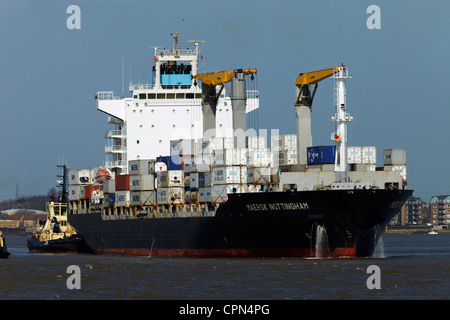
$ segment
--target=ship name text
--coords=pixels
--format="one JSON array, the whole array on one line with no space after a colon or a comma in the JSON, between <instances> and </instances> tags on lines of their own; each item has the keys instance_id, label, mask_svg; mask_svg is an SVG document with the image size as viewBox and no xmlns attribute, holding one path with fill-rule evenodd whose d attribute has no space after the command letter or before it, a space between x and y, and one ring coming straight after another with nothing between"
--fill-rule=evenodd
<instances>
[{"instance_id":1,"label":"ship name text","mask_svg":"<svg viewBox=\"0 0 450 320\"><path fill-rule=\"evenodd\" d=\"M274 211L281 210L308 210L309 208L307 201L302 203L276 203L250 204L246 204L247 210L250 211L271 211L276 210Z\"/></svg>"}]
</instances>

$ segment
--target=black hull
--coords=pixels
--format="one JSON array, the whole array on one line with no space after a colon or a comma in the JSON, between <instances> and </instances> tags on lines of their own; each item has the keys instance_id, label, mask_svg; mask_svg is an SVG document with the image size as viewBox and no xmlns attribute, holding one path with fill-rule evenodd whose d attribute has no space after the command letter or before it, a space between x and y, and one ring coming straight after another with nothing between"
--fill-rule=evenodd
<instances>
[{"instance_id":1,"label":"black hull","mask_svg":"<svg viewBox=\"0 0 450 320\"><path fill-rule=\"evenodd\" d=\"M82 253L92 253L92 251L88 245L84 241L84 240L78 237L45 241L39 241L32 237L27 239L27 245L29 252L36 253L67 253L71 252Z\"/></svg>"},{"instance_id":2,"label":"black hull","mask_svg":"<svg viewBox=\"0 0 450 320\"><path fill-rule=\"evenodd\" d=\"M7 259L10 255L10 254L7 250L6 248L0 248L0 259Z\"/></svg>"},{"instance_id":3,"label":"black hull","mask_svg":"<svg viewBox=\"0 0 450 320\"><path fill-rule=\"evenodd\" d=\"M124 219L120 220L103 220L100 213L69 215L69 223L73 226L95 253L110 254L160 256L215 257L312 257L371 256L382 231L394 215L398 213L412 191L408 190L330 190L322 191L281 192L230 194L227 203L221 205L214 217Z\"/></svg>"}]
</instances>

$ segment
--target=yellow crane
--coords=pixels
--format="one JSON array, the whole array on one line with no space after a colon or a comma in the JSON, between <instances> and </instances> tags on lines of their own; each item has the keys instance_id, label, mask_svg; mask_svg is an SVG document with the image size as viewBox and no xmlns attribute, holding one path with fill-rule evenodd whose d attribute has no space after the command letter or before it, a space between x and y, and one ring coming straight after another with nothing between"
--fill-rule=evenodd
<instances>
[{"instance_id":1,"label":"yellow crane","mask_svg":"<svg viewBox=\"0 0 450 320\"><path fill-rule=\"evenodd\" d=\"M314 71L303 73L302 72L296 80L295 79L295 84L297 88L296 93L296 99L295 106L304 105L311 106L318 86L319 82L331 76L334 72L339 70L339 67L330 68ZM312 95L310 89L311 85L315 85Z\"/></svg>"},{"instance_id":2,"label":"yellow crane","mask_svg":"<svg viewBox=\"0 0 450 320\"><path fill-rule=\"evenodd\" d=\"M196 80L201 80L204 85L213 86L218 85L222 85L230 81L235 75L235 71L221 71L217 72L207 73L196 75L191 76L191 79ZM257 73L257 69L256 68L254 69L244 69L243 71L244 75L252 74Z\"/></svg>"},{"instance_id":3,"label":"yellow crane","mask_svg":"<svg viewBox=\"0 0 450 320\"><path fill-rule=\"evenodd\" d=\"M251 79L254 80L254 74L257 73L257 69L237 69L233 71L224 71L194 75L190 77L194 81L194 85L196 85L197 80L202 81L202 104L203 126L204 136L215 136L216 112L217 101L220 96L224 86L229 93L231 100L231 104L233 112L233 127L236 147L245 147L246 117L246 76L251 74ZM231 81L231 92L225 84ZM216 85L220 85L221 87L218 93L216 91Z\"/></svg>"}]
</instances>

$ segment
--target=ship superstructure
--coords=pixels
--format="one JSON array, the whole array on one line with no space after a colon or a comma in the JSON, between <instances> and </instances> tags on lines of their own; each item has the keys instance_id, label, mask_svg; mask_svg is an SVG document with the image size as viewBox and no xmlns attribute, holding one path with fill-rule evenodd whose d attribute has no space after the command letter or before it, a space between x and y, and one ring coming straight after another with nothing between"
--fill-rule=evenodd
<instances>
[{"instance_id":1,"label":"ship superstructure","mask_svg":"<svg viewBox=\"0 0 450 320\"><path fill-rule=\"evenodd\" d=\"M106 166L112 169L117 174L128 173L128 162L132 160L147 159L156 159L156 157L170 154L170 141L180 139L203 139L205 114L202 110L202 87L193 78L198 74L199 44L205 41L189 41L195 44L195 49L180 49L178 45L178 32L173 35L173 48L168 50L155 47L152 59L154 63L152 70L152 82L148 84L139 83L128 86L131 93L131 98L118 97L111 91L102 91L97 93L98 110L109 114L108 122L112 128L105 133L107 141L105 148L106 156ZM217 130L213 135L217 137L233 137L231 98L227 94L227 90L220 90L213 87L217 107L214 116L214 126ZM259 95L257 90L252 90L247 93L246 111L251 112L259 107Z\"/></svg>"},{"instance_id":2,"label":"ship superstructure","mask_svg":"<svg viewBox=\"0 0 450 320\"><path fill-rule=\"evenodd\" d=\"M69 221L96 253L118 254L235 257L289 256L296 257L314 256L326 252L330 256L371 255L381 232L413 191L406 189L406 156L403 172L376 166L376 151L374 147L347 147L346 125L352 119L347 112L345 98L345 81L348 77L348 69L344 66L300 74L295 82L296 88L295 112L297 116L297 134L280 135L273 131L271 137L249 134L246 125L246 113L259 108L259 92L247 90L247 84L258 71L253 68L206 73L198 72L199 41L193 41L195 49L180 50L178 46L178 33L172 35L174 43L172 51L155 48L152 84L130 85L131 98L115 97L113 92L97 92L97 109L110 115L108 121L113 127L107 134L107 165L89 170L73 170L69 175L69 205ZM335 81L336 132L331 135L336 144L331 146L312 146L311 129L311 109L318 82L331 76ZM318 238L327 230L327 250L318 249Z\"/></svg>"}]
</instances>

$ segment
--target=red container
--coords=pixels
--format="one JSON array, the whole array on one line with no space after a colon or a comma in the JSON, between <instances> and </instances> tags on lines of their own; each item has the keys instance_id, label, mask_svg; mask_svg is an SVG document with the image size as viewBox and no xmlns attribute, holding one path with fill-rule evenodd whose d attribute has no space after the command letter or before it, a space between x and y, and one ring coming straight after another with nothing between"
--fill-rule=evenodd
<instances>
[{"instance_id":1,"label":"red container","mask_svg":"<svg viewBox=\"0 0 450 320\"><path fill-rule=\"evenodd\" d=\"M115 190L118 191L130 190L130 175L128 174L124 175L116 175L115 178Z\"/></svg>"},{"instance_id":2,"label":"red container","mask_svg":"<svg viewBox=\"0 0 450 320\"><path fill-rule=\"evenodd\" d=\"M84 186L84 199L90 199L94 190L98 190L101 189L102 186L100 185L87 185L89 186Z\"/></svg>"}]
</instances>

